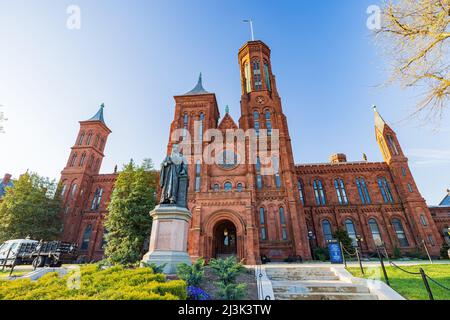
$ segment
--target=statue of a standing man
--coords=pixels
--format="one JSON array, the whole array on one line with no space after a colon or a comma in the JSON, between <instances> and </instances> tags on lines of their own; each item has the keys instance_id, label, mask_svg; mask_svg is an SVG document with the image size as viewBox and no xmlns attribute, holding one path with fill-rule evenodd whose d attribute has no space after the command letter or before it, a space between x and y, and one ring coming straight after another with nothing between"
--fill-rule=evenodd
<instances>
[{"instance_id":1,"label":"statue of a standing man","mask_svg":"<svg viewBox=\"0 0 450 320\"><path fill-rule=\"evenodd\" d=\"M182 154L179 153L177 144L173 145L172 155L166 157L161 166L160 177L161 196L160 205L177 205L180 198L187 199L187 183L180 184L180 178L187 178L188 172L188 167L185 159Z\"/></svg>"}]
</instances>

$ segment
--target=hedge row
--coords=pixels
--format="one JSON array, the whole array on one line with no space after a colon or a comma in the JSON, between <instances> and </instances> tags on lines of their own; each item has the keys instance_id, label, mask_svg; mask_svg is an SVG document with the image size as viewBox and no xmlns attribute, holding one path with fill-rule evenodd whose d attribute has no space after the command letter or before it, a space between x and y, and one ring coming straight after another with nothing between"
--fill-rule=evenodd
<instances>
[{"instance_id":1,"label":"hedge row","mask_svg":"<svg viewBox=\"0 0 450 320\"><path fill-rule=\"evenodd\" d=\"M72 271L67 275L63 277L59 277L57 273L51 273L44 276L37 281L24 280L0 281L0 299L3 300L186 300L186 282L180 280L174 281L166 281L165 275L159 274L154 274L151 268L126 269L119 266L101 270L99 266L93 265L81 267L81 271Z\"/></svg>"}]
</instances>

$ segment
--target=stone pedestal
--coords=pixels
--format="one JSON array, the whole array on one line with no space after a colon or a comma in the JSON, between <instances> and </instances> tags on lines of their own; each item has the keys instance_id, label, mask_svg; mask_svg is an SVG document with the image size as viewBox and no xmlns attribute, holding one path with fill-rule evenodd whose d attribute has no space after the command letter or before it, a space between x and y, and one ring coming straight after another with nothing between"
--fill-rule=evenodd
<instances>
[{"instance_id":1,"label":"stone pedestal","mask_svg":"<svg viewBox=\"0 0 450 320\"><path fill-rule=\"evenodd\" d=\"M191 261L187 251L187 246L189 225L192 215L188 209L176 206L166 206L157 206L150 214L153 219L153 223L150 240L149 252L143 258L144 263L160 265L167 264L164 269L164 273L169 274L176 274L178 264L185 263L191 266Z\"/></svg>"}]
</instances>

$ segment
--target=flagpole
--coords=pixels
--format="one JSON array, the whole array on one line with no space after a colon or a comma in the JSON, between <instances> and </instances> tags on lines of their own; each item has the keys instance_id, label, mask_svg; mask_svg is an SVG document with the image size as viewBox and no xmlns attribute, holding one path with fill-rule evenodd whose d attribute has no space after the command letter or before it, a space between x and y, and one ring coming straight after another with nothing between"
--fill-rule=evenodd
<instances>
[{"instance_id":1,"label":"flagpole","mask_svg":"<svg viewBox=\"0 0 450 320\"><path fill-rule=\"evenodd\" d=\"M251 36L251 40L254 41L255 37L254 39L254 34L253 23L252 19L248 19L250 20L243 20L243 22L248 23L250 24Z\"/></svg>"}]
</instances>

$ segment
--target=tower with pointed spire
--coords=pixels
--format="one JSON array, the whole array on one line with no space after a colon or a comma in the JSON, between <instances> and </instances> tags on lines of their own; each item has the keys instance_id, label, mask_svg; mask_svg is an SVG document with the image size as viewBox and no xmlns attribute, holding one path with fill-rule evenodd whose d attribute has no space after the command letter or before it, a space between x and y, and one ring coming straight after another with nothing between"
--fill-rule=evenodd
<instances>
[{"instance_id":1,"label":"tower with pointed spire","mask_svg":"<svg viewBox=\"0 0 450 320\"><path fill-rule=\"evenodd\" d=\"M80 229L82 225L83 214L86 209L87 202L91 196L91 191L99 174L104 155L104 150L111 131L106 124L104 116L104 104L101 105L97 113L92 117L84 121L80 121L80 128L77 137L69 155L69 157L65 167L61 173L61 183L63 187L62 201L64 228L63 240L76 242L80 242ZM107 188L101 188L102 197ZM90 233L99 231L93 228Z\"/></svg>"},{"instance_id":2,"label":"tower with pointed spire","mask_svg":"<svg viewBox=\"0 0 450 320\"><path fill-rule=\"evenodd\" d=\"M435 224L426 222L434 220L429 209L416 184L409 166L408 160L403 151L395 132L387 123L378 111L377 107L374 105L376 139L379 146L385 162L389 168L399 198L398 200L403 206L405 211L405 215L408 219L417 246L422 245L423 241L429 241L430 237L435 238L434 243L441 244L441 238Z\"/></svg>"}]
</instances>

